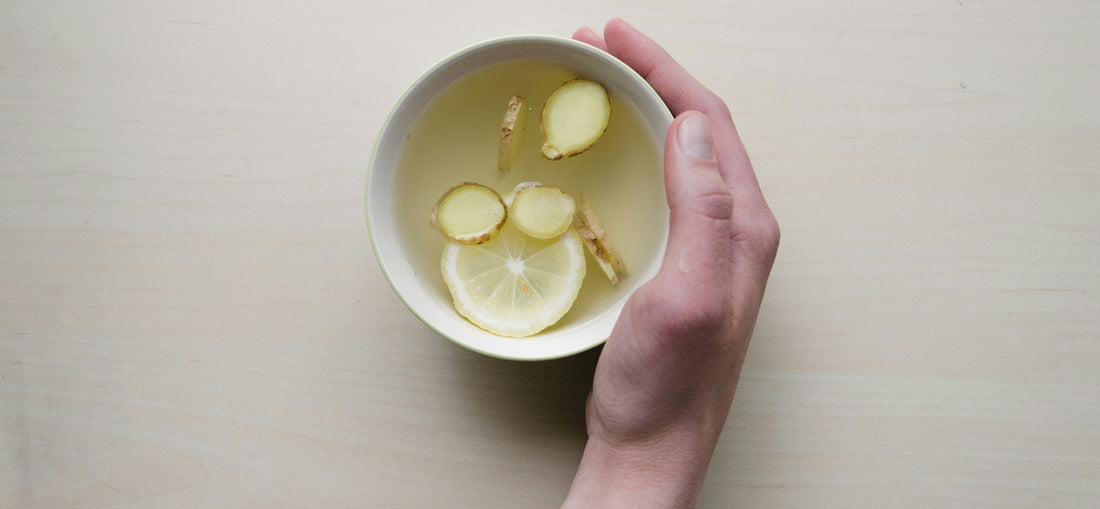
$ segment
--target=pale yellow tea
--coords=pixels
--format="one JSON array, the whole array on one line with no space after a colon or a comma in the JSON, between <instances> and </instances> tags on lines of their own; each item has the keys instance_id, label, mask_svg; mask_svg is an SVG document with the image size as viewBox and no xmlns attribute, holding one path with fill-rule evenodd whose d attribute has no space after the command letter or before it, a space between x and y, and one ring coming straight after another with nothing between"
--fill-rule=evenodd
<instances>
[{"instance_id":1,"label":"pale yellow tea","mask_svg":"<svg viewBox=\"0 0 1100 509\"><path fill-rule=\"evenodd\" d=\"M538 122L541 109L552 93L565 82L586 77L558 64L539 61L514 61L486 67L456 81L425 107L407 135L399 159L395 183L396 212L402 233L403 250L420 279L430 283L443 301L452 299L440 272L440 258L446 240L427 225L437 199L458 182L477 182L505 195L519 183L533 181L558 188L575 197L587 195L611 239L620 251L631 274L614 286L590 257L582 289L572 309L551 329L589 320L632 288L636 274L653 260L662 242L666 210L659 145L639 112L614 89L607 90L612 108L606 131L596 145L577 155L552 161L539 154L542 143ZM516 159L507 173L497 170L502 118L514 94L526 98L526 126Z\"/></svg>"}]
</instances>

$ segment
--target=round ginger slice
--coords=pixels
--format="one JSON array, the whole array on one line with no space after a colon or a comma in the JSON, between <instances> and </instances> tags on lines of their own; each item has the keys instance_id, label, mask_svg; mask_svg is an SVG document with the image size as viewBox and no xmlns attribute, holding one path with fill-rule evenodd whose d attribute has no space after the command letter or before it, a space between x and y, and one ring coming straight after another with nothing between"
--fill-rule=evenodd
<instances>
[{"instance_id":1,"label":"round ginger slice","mask_svg":"<svg viewBox=\"0 0 1100 509\"><path fill-rule=\"evenodd\" d=\"M440 198L431 214L430 225L448 238L461 244L470 245L483 243L491 239L501 228L507 216L507 210L500 196L492 189L479 184L467 182L453 187Z\"/></svg>"},{"instance_id":2,"label":"round ginger slice","mask_svg":"<svg viewBox=\"0 0 1100 509\"><path fill-rule=\"evenodd\" d=\"M502 198L507 207L511 207L516 194L522 190L530 187L541 186L543 183L536 181L529 181L525 182L522 182L518 184L508 193L502 196Z\"/></svg>"},{"instance_id":3,"label":"round ginger slice","mask_svg":"<svg viewBox=\"0 0 1100 509\"><path fill-rule=\"evenodd\" d=\"M593 81L582 79L574 79L564 84L555 91L546 102L540 116L540 125L543 143L541 151L544 156L552 161L582 153L590 148L600 139L607 127L611 109L606 91L602 85Z\"/></svg>"},{"instance_id":4,"label":"round ginger slice","mask_svg":"<svg viewBox=\"0 0 1100 509\"><path fill-rule=\"evenodd\" d=\"M524 188L518 191L513 199L509 209L509 217L518 230L534 238L543 240L555 238L569 229L572 224L576 210L576 202L572 197L556 187L535 186Z\"/></svg>"}]
</instances>

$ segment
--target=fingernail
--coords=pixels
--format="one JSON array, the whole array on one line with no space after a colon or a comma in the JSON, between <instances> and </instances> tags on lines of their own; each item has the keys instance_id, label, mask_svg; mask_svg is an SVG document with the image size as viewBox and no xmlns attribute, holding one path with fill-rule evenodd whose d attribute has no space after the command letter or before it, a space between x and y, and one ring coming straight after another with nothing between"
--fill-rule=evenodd
<instances>
[{"instance_id":1,"label":"fingernail","mask_svg":"<svg viewBox=\"0 0 1100 509\"><path fill-rule=\"evenodd\" d=\"M693 113L680 123L678 135L678 143L681 151L694 158L710 160L714 158L712 143L712 138L709 121L705 115L700 113Z\"/></svg>"}]
</instances>

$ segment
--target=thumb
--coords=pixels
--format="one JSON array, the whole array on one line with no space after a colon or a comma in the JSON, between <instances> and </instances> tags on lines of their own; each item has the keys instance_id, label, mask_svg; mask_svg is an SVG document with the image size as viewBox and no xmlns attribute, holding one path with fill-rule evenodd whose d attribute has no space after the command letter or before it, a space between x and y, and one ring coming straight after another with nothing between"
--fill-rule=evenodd
<instances>
[{"instance_id":1,"label":"thumb","mask_svg":"<svg viewBox=\"0 0 1100 509\"><path fill-rule=\"evenodd\" d=\"M730 240L733 200L730 190L722 178L714 155L712 134L709 120L705 114L695 111L687 111L674 120L667 134L664 161L667 198L670 209L670 234L662 271L675 271L680 282L702 289L714 288L715 284L728 285L730 256Z\"/></svg>"}]
</instances>

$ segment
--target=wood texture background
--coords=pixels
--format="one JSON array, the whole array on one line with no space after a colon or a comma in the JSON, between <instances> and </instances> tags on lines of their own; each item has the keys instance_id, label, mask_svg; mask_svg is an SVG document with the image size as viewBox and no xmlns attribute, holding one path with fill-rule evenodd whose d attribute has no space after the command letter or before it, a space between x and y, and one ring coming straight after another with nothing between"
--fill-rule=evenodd
<instances>
[{"instance_id":1,"label":"wood texture background","mask_svg":"<svg viewBox=\"0 0 1100 509\"><path fill-rule=\"evenodd\" d=\"M455 49L501 34L565 34L620 14L666 46L684 65L729 102L783 232L783 241L737 397L710 470L700 507L1092 507L1100 500L1100 103L1100 2L953 0L823 2L782 0L614 3L423 2L285 1L1 1L0 6L0 507L555 507L566 492L584 443L583 407L597 353L530 365L486 358L455 347L420 324L393 294L374 261L365 227L363 189L371 145L392 104L419 73Z\"/></svg>"}]
</instances>

